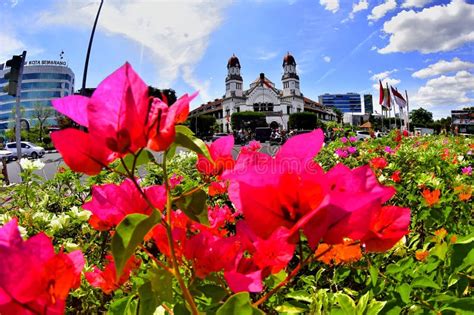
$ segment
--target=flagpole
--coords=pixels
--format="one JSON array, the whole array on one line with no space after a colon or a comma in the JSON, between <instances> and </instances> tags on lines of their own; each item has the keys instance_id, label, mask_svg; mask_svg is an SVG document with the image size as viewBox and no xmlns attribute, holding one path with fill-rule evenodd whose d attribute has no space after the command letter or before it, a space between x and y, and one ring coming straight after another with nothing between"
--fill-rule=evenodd
<instances>
[{"instance_id":1,"label":"flagpole","mask_svg":"<svg viewBox=\"0 0 474 315\"><path fill-rule=\"evenodd\" d=\"M409 114L409 101L408 97L407 90L405 90L406 97L407 111L407 121L406 123L407 127L407 131L410 132L409 127L410 127L409 124L409 119L410 121Z\"/></svg>"}]
</instances>

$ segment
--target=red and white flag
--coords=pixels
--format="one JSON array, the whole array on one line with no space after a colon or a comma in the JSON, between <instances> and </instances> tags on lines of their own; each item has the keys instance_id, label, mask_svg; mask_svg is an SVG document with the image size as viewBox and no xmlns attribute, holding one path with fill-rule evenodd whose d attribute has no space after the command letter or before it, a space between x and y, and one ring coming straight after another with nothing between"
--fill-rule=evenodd
<instances>
[{"instance_id":1,"label":"red and white flag","mask_svg":"<svg viewBox=\"0 0 474 315\"><path fill-rule=\"evenodd\" d=\"M392 95L393 93L394 100L397 105L402 108L406 107L407 103L405 99L403 97L398 91L392 87L391 86Z\"/></svg>"},{"instance_id":2,"label":"red and white flag","mask_svg":"<svg viewBox=\"0 0 474 315\"><path fill-rule=\"evenodd\" d=\"M379 103L382 107L382 109L386 110L390 110L390 93L388 87L388 85L386 89L384 89L380 80L379 79L380 88L380 92L379 90L380 95L379 99Z\"/></svg>"}]
</instances>

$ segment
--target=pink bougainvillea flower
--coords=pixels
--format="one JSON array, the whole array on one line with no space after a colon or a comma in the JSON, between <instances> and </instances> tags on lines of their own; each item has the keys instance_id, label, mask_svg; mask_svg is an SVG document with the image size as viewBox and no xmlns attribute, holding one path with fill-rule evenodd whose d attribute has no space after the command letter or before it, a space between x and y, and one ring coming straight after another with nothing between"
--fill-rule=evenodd
<instances>
[{"instance_id":1,"label":"pink bougainvillea flower","mask_svg":"<svg viewBox=\"0 0 474 315\"><path fill-rule=\"evenodd\" d=\"M184 178L183 176L175 174L173 174L169 179L169 184L171 189L173 189L181 183Z\"/></svg>"},{"instance_id":2,"label":"pink bougainvillea flower","mask_svg":"<svg viewBox=\"0 0 474 315\"><path fill-rule=\"evenodd\" d=\"M470 166L466 167L463 167L462 170L462 174L465 175L470 175L468 176L472 175L472 167Z\"/></svg>"},{"instance_id":3,"label":"pink bougainvillea flower","mask_svg":"<svg viewBox=\"0 0 474 315\"><path fill-rule=\"evenodd\" d=\"M241 292L261 292L263 289L262 272L254 262L250 259L242 256L241 259L236 259L237 263L234 269L224 272L224 277L229 287L234 293Z\"/></svg>"},{"instance_id":4,"label":"pink bougainvillea flower","mask_svg":"<svg viewBox=\"0 0 474 315\"><path fill-rule=\"evenodd\" d=\"M282 146L274 158L262 153L245 154L240 156L234 169L225 173L222 177L230 180L229 195L237 210L243 213L245 220L252 231L261 238L266 239L276 230L282 226L290 229L297 228L306 221L303 217L312 215L322 201L325 195L324 175L320 166L313 161L314 156L318 153L323 143L323 132L318 130L291 138Z\"/></svg>"},{"instance_id":5,"label":"pink bougainvillea flower","mask_svg":"<svg viewBox=\"0 0 474 315\"><path fill-rule=\"evenodd\" d=\"M365 245L366 250L370 252L382 252L391 248L405 235L409 233L410 215L410 209L393 206L385 206L374 212L370 220L370 228L369 233L362 238L362 241Z\"/></svg>"},{"instance_id":6,"label":"pink bougainvillea flower","mask_svg":"<svg viewBox=\"0 0 474 315\"><path fill-rule=\"evenodd\" d=\"M338 148L335 150L335 154L340 158L347 158L348 156L349 155L347 150L344 149L346 148Z\"/></svg>"},{"instance_id":7,"label":"pink bougainvillea flower","mask_svg":"<svg viewBox=\"0 0 474 315\"><path fill-rule=\"evenodd\" d=\"M334 244L342 243L344 238L349 238L354 240L358 240L368 232L371 224L367 218L373 215L373 211L381 207L379 206L388 201L395 193L394 187L387 187L380 184L372 170L367 165L356 168L352 170L343 164L338 164L326 174L326 184L330 187L324 204L322 204L318 212L307 225L305 232L308 238L309 243L312 248L316 247L322 237L325 243Z\"/></svg>"},{"instance_id":8,"label":"pink bougainvillea flower","mask_svg":"<svg viewBox=\"0 0 474 315\"><path fill-rule=\"evenodd\" d=\"M144 128L148 112L148 87L133 70L130 65L126 63L103 81L98 86L91 98L80 96L70 96L52 101L53 107L60 112L73 120L80 125L88 128L88 132L70 128L52 133L52 140L55 146L62 155L67 165L73 170L92 175L97 174L105 166L117 158L145 146L146 140Z\"/></svg>"},{"instance_id":9,"label":"pink bougainvillea flower","mask_svg":"<svg viewBox=\"0 0 474 315\"><path fill-rule=\"evenodd\" d=\"M357 137L353 136L352 135L349 139L350 142L357 142Z\"/></svg>"},{"instance_id":10,"label":"pink bougainvillea flower","mask_svg":"<svg viewBox=\"0 0 474 315\"><path fill-rule=\"evenodd\" d=\"M253 140L249 142L247 146L243 146L241 149L241 153L255 152L260 150L261 148L261 144L259 141Z\"/></svg>"},{"instance_id":11,"label":"pink bougainvillea flower","mask_svg":"<svg viewBox=\"0 0 474 315\"><path fill-rule=\"evenodd\" d=\"M355 147L351 147L353 146L349 147L348 146L347 150L349 154L355 154L357 152L357 148Z\"/></svg>"},{"instance_id":12,"label":"pink bougainvillea flower","mask_svg":"<svg viewBox=\"0 0 474 315\"><path fill-rule=\"evenodd\" d=\"M95 229L103 231L117 226L123 219L127 215L133 213L151 214L152 209L134 185L132 179L125 179L120 185L112 184L106 184L92 187L92 199L84 204L83 208L92 212L89 222ZM156 209L161 210L164 208L166 201L166 192L164 186L155 185L144 188L145 195L148 197L151 203Z\"/></svg>"},{"instance_id":13,"label":"pink bougainvillea flower","mask_svg":"<svg viewBox=\"0 0 474 315\"><path fill-rule=\"evenodd\" d=\"M126 63L100 83L91 98L80 96L70 96L53 100L53 107L61 113L67 116L80 125L87 128L87 132L81 130L70 128L52 133L51 137L54 144L63 157L65 162L72 170L91 175L98 174L102 168L118 158L142 148L147 147L157 151L164 150L173 142L175 133L174 125L186 120L189 110L189 102L194 96L189 97L186 95L178 100L173 106L169 107L159 99L149 100L148 87L134 71L130 65Z\"/></svg>"},{"instance_id":14,"label":"pink bougainvillea flower","mask_svg":"<svg viewBox=\"0 0 474 315\"><path fill-rule=\"evenodd\" d=\"M51 240L43 233L38 234L25 241L21 238L16 219L12 220L0 228L0 314L62 314L65 309L65 301L70 290L79 286L81 272L84 265L84 259L81 251L75 251L68 254L61 252L56 254Z\"/></svg>"},{"instance_id":15,"label":"pink bougainvillea flower","mask_svg":"<svg viewBox=\"0 0 474 315\"><path fill-rule=\"evenodd\" d=\"M347 143L348 141L349 140L345 137L343 137L339 140L343 143Z\"/></svg>"},{"instance_id":16,"label":"pink bougainvillea flower","mask_svg":"<svg viewBox=\"0 0 474 315\"><path fill-rule=\"evenodd\" d=\"M193 269L195 272L197 277L204 279L210 272L217 272L226 269L226 270L230 269L241 246L235 237L223 238L205 230L196 235L193 236L186 242L184 252L185 257L193 263Z\"/></svg>"},{"instance_id":17,"label":"pink bougainvillea flower","mask_svg":"<svg viewBox=\"0 0 474 315\"><path fill-rule=\"evenodd\" d=\"M193 221L186 216L181 210L171 211L171 228L174 245L175 254L177 259L181 262L184 251L185 246L187 239L187 233L193 230ZM155 243L159 250L167 257L171 257L171 253L169 245L168 240L166 229L162 224L158 224L152 231L152 236Z\"/></svg>"},{"instance_id":18,"label":"pink bougainvillea flower","mask_svg":"<svg viewBox=\"0 0 474 315\"><path fill-rule=\"evenodd\" d=\"M112 255L107 255L106 260L108 261L103 270L101 270L95 265L92 272L86 272L85 276L87 280L93 287L100 288L105 294L110 294L117 289L122 285L129 279L131 272L139 267L141 262L139 259L132 255L126 263L123 271L120 277L117 280L117 276L115 264Z\"/></svg>"},{"instance_id":19,"label":"pink bougainvillea flower","mask_svg":"<svg viewBox=\"0 0 474 315\"><path fill-rule=\"evenodd\" d=\"M384 150L385 152L390 154L394 154L395 152L390 146L386 146Z\"/></svg>"},{"instance_id":20,"label":"pink bougainvillea flower","mask_svg":"<svg viewBox=\"0 0 474 315\"><path fill-rule=\"evenodd\" d=\"M189 113L189 103L198 95L195 93L190 96L186 94L177 100L174 104L170 106L158 98L153 99L148 115L145 134L148 140L147 147L155 151L163 151L167 149L175 139L175 125L181 123L185 122Z\"/></svg>"},{"instance_id":21,"label":"pink bougainvillea flower","mask_svg":"<svg viewBox=\"0 0 474 315\"><path fill-rule=\"evenodd\" d=\"M208 217L210 226L215 229L223 228L226 224L235 222L235 218L237 214L232 213L231 209L227 206L226 205L220 206L217 205L213 207L208 207Z\"/></svg>"},{"instance_id":22,"label":"pink bougainvillea flower","mask_svg":"<svg viewBox=\"0 0 474 315\"><path fill-rule=\"evenodd\" d=\"M379 169L381 170L387 167L388 163L386 159L382 157L371 158L370 165L375 169Z\"/></svg>"},{"instance_id":23,"label":"pink bougainvillea flower","mask_svg":"<svg viewBox=\"0 0 474 315\"><path fill-rule=\"evenodd\" d=\"M205 175L210 176L219 176L226 170L233 169L235 162L232 156L232 150L234 146L234 140L233 136L225 136L215 141L208 147L210 155L214 162L213 163L201 155L198 155L198 159L196 167L198 171Z\"/></svg>"}]
</instances>

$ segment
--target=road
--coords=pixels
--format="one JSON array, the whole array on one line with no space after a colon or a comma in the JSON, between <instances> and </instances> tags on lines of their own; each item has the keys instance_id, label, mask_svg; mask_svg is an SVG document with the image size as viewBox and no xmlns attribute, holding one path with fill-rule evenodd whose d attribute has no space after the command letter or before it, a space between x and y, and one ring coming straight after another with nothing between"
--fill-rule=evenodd
<instances>
[{"instance_id":1,"label":"road","mask_svg":"<svg viewBox=\"0 0 474 315\"><path fill-rule=\"evenodd\" d=\"M65 166L61 156L59 153L49 153L43 156L41 160L45 165L42 170L35 171L35 173L46 180L52 179L57 171L59 166ZM20 183L21 181L19 174L20 167L17 161L13 161L9 163L8 162L7 166L10 183ZM263 143L260 151L267 154L274 155L280 146L271 146L267 143ZM234 158L237 158L239 152L241 147L236 145L233 150L232 154ZM161 153L154 153L156 159L161 161Z\"/></svg>"}]
</instances>

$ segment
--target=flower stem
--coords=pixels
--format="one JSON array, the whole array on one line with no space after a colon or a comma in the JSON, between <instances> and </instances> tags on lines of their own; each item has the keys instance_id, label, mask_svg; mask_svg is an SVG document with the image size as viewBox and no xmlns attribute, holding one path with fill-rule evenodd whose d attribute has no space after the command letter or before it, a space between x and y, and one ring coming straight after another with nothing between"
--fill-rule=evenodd
<instances>
[{"instance_id":1,"label":"flower stem","mask_svg":"<svg viewBox=\"0 0 474 315\"><path fill-rule=\"evenodd\" d=\"M286 285L298 274L302 267L306 266L308 263L321 257L331 250L333 246L329 246L328 248L319 254L315 256L314 255L314 254L309 255L305 260L301 260L300 264L298 264L296 268L282 281L275 287L264 295L260 299L253 303L253 306L258 306L265 302L269 298L283 287Z\"/></svg>"},{"instance_id":2,"label":"flower stem","mask_svg":"<svg viewBox=\"0 0 474 315\"><path fill-rule=\"evenodd\" d=\"M182 277L180 273L179 268L176 257L172 233L172 224L171 219L172 203L168 178L166 162L166 150L163 157L163 178L165 186L167 199L166 204L166 208L167 224L166 228L168 240L171 256L172 264L174 271L174 275L177 280L180 287L182 291L184 299L186 300L190 307L193 315L198 315L199 312L193 298Z\"/></svg>"}]
</instances>

